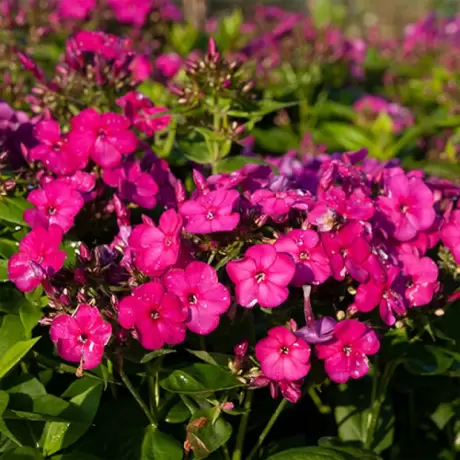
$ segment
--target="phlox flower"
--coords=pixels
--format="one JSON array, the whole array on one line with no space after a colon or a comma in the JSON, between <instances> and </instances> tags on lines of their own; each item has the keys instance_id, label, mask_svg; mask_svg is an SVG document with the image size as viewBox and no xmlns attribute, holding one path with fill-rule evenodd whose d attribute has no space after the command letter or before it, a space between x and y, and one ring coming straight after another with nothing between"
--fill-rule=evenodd
<instances>
[{"instance_id":1,"label":"phlox flower","mask_svg":"<svg viewBox=\"0 0 460 460\"><path fill-rule=\"evenodd\" d=\"M386 195L377 197L377 204L379 209L385 218L388 226L393 237L399 241L406 241L410 240L416 236L418 232L428 229L433 223L435 219L434 203L433 194L426 184L422 180L415 178L409 178L403 173L397 173L387 178L385 183Z\"/></svg>"},{"instance_id":2,"label":"phlox flower","mask_svg":"<svg viewBox=\"0 0 460 460\"><path fill-rule=\"evenodd\" d=\"M56 180L44 185L43 188L32 190L26 198L37 208L24 210L24 219L32 228L41 227L47 228L53 224L59 225L62 229L64 233L68 232L74 223L74 219L84 205L84 201L80 193L70 185L60 180Z\"/></svg>"},{"instance_id":3,"label":"phlox flower","mask_svg":"<svg viewBox=\"0 0 460 460\"><path fill-rule=\"evenodd\" d=\"M287 287L294 277L295 271L295 265L290 256L284 253L277 253L276 249L271 245L267 244L261 244L250 247L246 252L244 258L227 263L227 272L230 278L236 286L236 295L238 303L242 306L248 308L254 307L258 302L260 306L267 308L277 307L285 301L289 294Z\"/></svg>"},{"instance_id":4,"label":"phlox flower","mask_svg":"<svg viewBox=\"0 0 460 460\"><path fill-rule=\"evenodd\" d=\"M319 344L315 346L318 359L325 359L325 370L330 379L337 383L342 383L347 382L350 378L357 379L364 376L369 370L369 361L366 355L372 355L378 352L380 345L378 338L375 332L357 320L345 320L338 323L334 329L334 337L331 341L324 344Z\"/></svg>"},{"instance_id":5,"label":"phlox flower","mask_svg":"<svg viewBox=\"0 0 460 460\"><path fill-rule=\"evenodd\" d=\"M158 187L152 176L149 173L142 171L141 166L136 162L127 162L112 169L104 169L103 174L103 181L112 187L118 188L118 194L120 198L134 203L146 209L151 209L155 207L156 201L156 195L158 191Z\"/></svg>"},{"instance_id":6,"label":"phlox flower","mask_svg":"<svg viewBox=\"0 0 460 460\"><path fill-rule=\"evenodd\" d=\"M85 168L88 162L88 153L79 149L72 149L68 142L67 137L61 135L60 128L57 122L53 120L45 120L37 124L32 131L39 144L30 150L29 159L33 161L41 161L48 170L58 175L67 175L81 169Z\"/></svg>"},{"instance_id":7,"label":"phlox flower","mask_svg":"<svg viewBox=\"0 0 460 460\"><path fill-rule=\"evenodd\" d=\"M222 284L218 282L217 274L214 268L204 262L194 261L187 265L185 269L173 269L167 272L164 277L164 282L168 291L173 293L179 297L184 305L189 309L189 315L186 324L187 328L196 333L202 335L208 334L217 328L219 321L219 316L227 311L230 306L231 300L230 294L227 288Z\"/></svg>"},{"instance_id":8,"label":"phlox flower","mask_svg":"<svg viewBox=\"0 0 460 460\"><path fill-rule=\"evenodd\" d=\"M161 215L158 228L151 222L144 223L139 225L134 228L129 238L129 246L134 255L134 263L137 268L150 276L159 276L169 267L173 266L177 262L180 250L180 236L182 228L182 220L181 216L177 214L175 210L171 209L166 211Z\"/></svg>"},{"instance_id":9,"label":"phlox flower","mask_svg":"<svg viewBox=\"0 0 460 460\"><path fill-rule=\"evenodd\" d=\"M67 19L76 19L80 20L85 19L88 14L95 8L96 4L95 0L75 0L71 1L65 0L60 0L58 12L61 17Z\"/></svg>"},{"instance_id":10,"label":"phlox flower","mask_svg":"<svg viewBox=\"0 0 460 460\"><path fill-rule=\"evenodd\" d=\"M278 326L268 330L268 336L259 341L255 347L255 355L261 365L261 370L266 377L277 382L285 381L289 382L301 379L307 375L311 366L309 361L311 352L310 347L305 341L298 337L285 326Z\"/></svg>"},{"instance_id":11,"label":"phlox flower","mask_svg":"<svg viewBox=\"0 0 460 460\"><path fill-rule=\"evenodd\" d=\"M331 274L331 270L329 264L329 260L323 248L318 235L314 230L293 230L281 237L275 242L274 246L277 251L289 254L294 260L296 269L294 277L291 283L295 286L301 286L305 284L322 284Z\"/></svg>"},{"instance_id":12,"label":"phlox flower","mask_svg":"<svg viewBox=\"0 0 460 460\"><path fill-rule=\"evenodd\" d=\"M79 155L89 154L94 162L98 165L104 168L113 168L119 164L123 155L131 153L136 149L137 139L134 133L129 130L131 123L126 117L113 113L106 113L100 114L95 110L90 108L82 111L76 116L72 118L71 123L72 130L69 135L68 143L72 151Z\"/></svg>"},{"instance_id":13,"label":"phlox flower","mask_svg":"<svg viewBox=\"0 0 460 460\"><path fill-rule=\"evenodd\" d=\"M460 208L452 212L450 217L448 221L443 224L441 231L441 237L443 242L445 246L449 248L457 264L460 264Z\"/></svg>"},{"instance_id":14,"label":"phlox flower","mask_svg":"<svg viewBox=\"0 0 460 460\"><path fill-rule=\"evenodd\" d=\"M59 250L63 234L62 229L56 225L50 225L49 229L41 228L34 229L22 239L19 245L19 253L13 255L8 262L8 278L15 284L17 288L23 292L30 292L40 285L41 281L48 276L52 276L62 268L66 257L65 251Z\"/></svg>"},{"instance_id":15,"label":"phlox flower","mask_svg":"<svg viewBox=\"0 0 460 460\"><path fill-rule=\"evenodd\" d=\"M204 234L217 232L230 231L236 228L240 219L239 213L232 211L239 196L238 190L229 190L219 189L199 196L195 199L185 201L179 208L179 212L183 216L186 230L191 233Z\"/></svg>"},{"instance_id":16,"label":"phlox flower","mask_svg":"<svg viewBox=\"0 0 460 460\"><path fill-rule=\"evenodd\" d=\"M160 349L166 344L173 345L183 342L185 338L186 329L184 324L188 314L188 310L174 294L166 292L161 283L153 281L142 285L134 289L131 296L126 297L122 299L119 305L118 318L121 326L127 329L135 329L138 335L139 341L144 348L151 350Z\"/></svg>"},{"instance_id":17,"label":"phlox flower","mask_svg":"<svg viewBox=\"0 0 460 460\"><path fill-rule=\"evenodd\" d=\"M182 65L182 58L178 54L174 53L168 53L158 56L155 62L155 66L162 75L167 78L173 78L177 73L180 69Z\"/></svg>"},{"instance_id":18,"label":"phlox flower","mask_svg":"<svg viewBox=\"0 0 460 460\"><path fill-rule=\"evenodd\" d=\"M55 343L57 352L61 358L67 361L80 363L83 369L92 369L97 367L100 363L102 359L105 345L107 345L112 333L112 328L110 324L103 319L97 307L92 307L86 304L81 304L72 316L67 314L62 314L56 317L51 324L50 333L51 340Z\"/></svg>"},{"instance_id":19,"label":"phlox flower","mask_svg":"<svg viewBox=\"0 0 460 460\"><path fill-rule=\"evenodd\" d=\"M399 316L404 315L408 306L405 297L405 279L400 268L391 265L387 272L387 280L383 283L376 283L373 279L367 283L359 285L355 298L354 305L362 312L369 312L379 305L379 312L384 322L388 325L393 325L396 320L395 314Z\"/></svg>"}]
</instances>

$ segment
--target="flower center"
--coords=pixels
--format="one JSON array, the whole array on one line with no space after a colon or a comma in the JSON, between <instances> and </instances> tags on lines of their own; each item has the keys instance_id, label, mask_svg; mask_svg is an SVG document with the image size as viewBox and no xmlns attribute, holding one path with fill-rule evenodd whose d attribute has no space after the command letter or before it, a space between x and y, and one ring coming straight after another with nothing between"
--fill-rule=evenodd
<instances>
[{"instance_id":1,"label":"flower center","mask_svg":"<svg viewBox=\"0 0 460 460\"><path fill-rule=\"evenodd\" d=\"M58 142L52 146L52 149L57 152L61 151L62 146L62 142Z\"/></svg>"},{"instance_id":2,"label":"flower center","mask_svg":"<svg viewBox=\"0 0 460 460\"><path fill-rule=\"evenodd\" d=\"M343 352L346 356L350 356L350 355L352 351L352 346L350 345L345 345L343 348Z\"/></svg>"},{"instance_id":3,"label":"flower center","mask_svg":"<svg viewBox=\"0 0 460 460\"><path fill-rule=\"evenodd\" d=\"M302 260L308 260L309 258L309 254L305 252L301 252L299 255L299 259Z\"/></svg>"},{"instance_id":4,"label":"flower center","mask_svg":"<svg viewBox=\"0 0 460 460\"><path fill-rule=\"evenodd\" d=\"M88 336L86 333L81 333L79 337L79 341L82 343L86 343L89 337Z\"/></svg>"},{"instance_id":5,"label":"flower center","mask_svg":"<svg viewBox=\"0 0 460 460\"><path fill-rule=\"evenodd\" d=\"M408 210L408 206L403 204L403 205L400 206L400 212L404 214L406 214Z\"/></svg>"},{"instance_id":6,"label":"flower center","mask_svg":"<svg viewBox=\"0 0 460 460\"><path fill-rule=\"evenodd\" d=\"M160 318L160 314L159 313L157 310L152 310L150 314L151 319L154 320L158 320Z\"/></svg>"},{"instance_id":7,"label":"flower center","mask_svg":"<svg viewBox=\"0 0 460 460\"><path fill-rule=\"evenodd\" d=\"M210 220L214 219L215 216L213 212L212 211L208 211L207 215L206 216L207 219Z\"/></svg>"},{"instance_id":8,"label":"flower center","mask_svg":"<svg viewBox=\"0 0 460 460\"><path fill-rule=\"evenodd\" d=\"M49 206L47 211L48 213L48 215L54 215L57 211L55 207L51 206Z\"/></svg>"},{"instance_id":9,"label":"flower center","mask_svg":"<svg viewBox=\"0 0 460 460\"><path fill-rule=\"evenodd\" d=\"M167 237L166 237L164 242L165 246L169 247L170 246L172 245L172 241L173 242L171 237L169 236Z\"/></svg>"},{"instance_id":10,"label":"flower center","mask_svg":"<svg viewBox=\"0 0 460 460\"><path fill-rule=\"evenodd\" d=\"M101 129L100 131L99 129L98 136L99 138L104 139L105 139L106 135L105 131Z\"/></svg>"},{"instance_id":11,"label":"flower center","mask_svg":"<svg viewBox=\"0 0 460 460\"><path fill-rule=\"evenodd\" d=\"M289 347L285 346L284 346L280 348L280 353L286 355L289 353Z\"/></svg>"},{"instance_id":12,"label":"flower center","mask_svg":"<svg viewBox=\"0 0 460 460\"><path fill-rule=\"evenodd\" d=\"M193 305L197 304L197 298L195 294L191 293L190 295L189 293L187 297L188 303Z\"/></svg>"},{"instance_id":13,"label":"flower center","mask_svg":"<svg viewBox=\"0 0 460 460\"><path fill-rule=\"evenodd\" d=\"M261 272L260 272L255 275L255 280L256 278L257 283L260 283L265 280L265 275L266 277L265 273Z\"/></svg>"}]
</instances>

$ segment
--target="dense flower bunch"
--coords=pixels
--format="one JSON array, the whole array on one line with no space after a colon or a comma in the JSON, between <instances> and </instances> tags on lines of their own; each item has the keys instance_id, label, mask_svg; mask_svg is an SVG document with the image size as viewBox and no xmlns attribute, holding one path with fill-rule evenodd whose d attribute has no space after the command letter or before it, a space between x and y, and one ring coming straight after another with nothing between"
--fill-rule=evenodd
<instances>
[{"instance_id":1,"label":"dense flower bunch","mask_svg":"<svg viewBox=\"0 0 460 460\"><path fill-rule=\"evenodd\" d=\"M134 224L127 204L134 203L146 210L154 206L159 189L151 169L143 171L140 163L130 155L136 148L136 137L130 129L130 121L119 115L87 109L71 119L71 131L62 139L56 121L40 121L34 129L40 143L30 151L30 158L41 161L48 172L27 198L34 206L23 215L33 230L20 243L20 252L9 260L9 278L25 293L43 283L53 306L45 321L51 323L51 336L62 358L80 363L82 369L91 369L101 362L103 346L114 348L131 336L149 351L183 343L188 332L201 335L212 333L231 308L294 309L285 325L275 326L254 347L261 370L238 368L239 376L255 387L271 384L275 395L278 386L285 397L295 401L299 396L301 382L309 372L313 353L319 358L332 381L342 382L365 375L369 369L368 357L378 352L380 339L367 320L379 324L374 309L388 327L405 318L411 311L428 305L442 291L438 278L438 266L430 251L442 240L458 260L458 211L452 210L436 183L427 183L422 174L368 161L363 151L323 158L318 169L315 160L305 159L292 173L278 176L267 166L249 165L233 173L208 176L193 172L196 188L188 198L180 180L175 181L175 201L154 220L144 213L142 223ZM76 266L63 268L64 253L58 249L63 234L70 231L79 213L103 200L109 189L112 197L104 205L116 213L119 232L110 243L90 249L81 244ZM334 292L349 291L336 312L331 306L316 312L315 295L325 285ZM304 302L293 299L294 292L304 286ZM305 310L305 325L297 326L300 317ZM87 314L95 320L84 320Z\"/></svg>"}]
</instances>

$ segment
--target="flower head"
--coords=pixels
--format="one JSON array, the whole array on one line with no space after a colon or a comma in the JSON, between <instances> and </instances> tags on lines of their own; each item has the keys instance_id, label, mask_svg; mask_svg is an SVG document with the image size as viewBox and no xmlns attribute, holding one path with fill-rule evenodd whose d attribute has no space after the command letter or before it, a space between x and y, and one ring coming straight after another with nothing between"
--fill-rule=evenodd
<instances>
[{"instance_id":1,"label":"flower head","mask_svg":"<svg viewBox=\"0 0 460 460\"><path fill-rule=\"evenodd\" d=\"M281 237L275 242L274 246L277 251L286 253L291 255L296 265L296 269L292 284L295 286L301 286L305 284L322 284L331 274L331 270L329 264L329 260L323 248L318 235L314 230L292 230L286 235Z\"/></svg>"},{"instance_id":2,"label":"flower head","mask_svg":"<svg viewBox=\"0 0 460 460\"><path fill-rule=\"evenodd\" d=\"M126 297L120 302L118 316L120 324L127 329L135 328L141 344L146 349L153 350L162 348L165 344L174 345L184 341L186 329L184 324L188 314L188 310L174 294L165 292L164 287L158 282L149 282L140 286L133 291L131 296Z\"/></svg>"},{"instance_id":3,"label":"flower head","mask_svg":"<svg viewBox=\"0 0 460 460\"><path fill-rule=\"evenodd\" d=\"M76 116L72 118L71 123L72 130L69 135L69 146L73 152L78 155L89 154L94 162L98 165L104 168L112 168L118 165L121 161L122 155L131 153L136 149L137 139L133 132L129 130L131 123L126 117L113 113L108 113L100 114L91 108L82 111Z\"/></svg>"},{"instance_id":4,"label":"flower head","mask_svg":"<svg viewBox=\"0 0 460 460\"><path fill-rule=\"evenodd\" d=\"M426 184L421 180L416 178L409 178L403 173L397 173L387 178L386 184L387 196L379 196L377 202L379 209L386 219L386 222L394 238L400 241L406 241L410 240L416 236L418 232L428 229L433 223L435 219L434 203L433 194Z\"/></svg>"},{"instance_id":5,"label":"flower head","mask_svg":"<svg viewBox=\"0 0 460 460\"><path fill-rule=\"evenodd\" d=\"M235 190L227 190L219 189L200 196L195 199L186 201L180 206L179 210L180 214L184 217L186 230L191 233L203 234L233 230L237 225L240 219L240 215L232 210L239 197L239 193Z\"/></svg>"},{"instance_id":6,"label":"flower head","mask_svg":"<svg viewBox=\"0 0 460 460\"><path fill-rule=\"evenodd\" d=\"M310 348L308 344L284 326L278 326L268 330L268 336L257 343L255 347L255 354L260 363L263 374L270 379L278 382L283 381L291 382L301 379L307 375L310 369Z\"/></svg>"},{"instance_id":7,"label":"flower head","mask_svg":"<svg viewBox=\"0 0 460 460\"><path fill-rule=\"evenodd\" d=\"M243 307L250 308L259 303L261 307L271 308L281 305L287 298L289 293L287 286L291 281L295 272L295 266L290 256L284 253L277 253L276 249L271 245L267 244L262 244L251 247L247 250L243 259L229 262L227 266L227 272L230 278L236 285L236 295L238 303Z\"/></svg>"},{"instance_id":8,"label":"flower head","mask_svg":"<svg viewBox=\"0 0 460 460\"><path fill-rule=\"evenodd\" d=\"M86 304L81 304L72 316L66 314L62 314L56 317L51 324L50 333L51 340L55 343L57 352L61 358L71 362L80 362L83 369L92 369L98 366L102 359L105 345L108 343L112 333L112 328L110 324L103 319L97 307L92 307Z\"/></svg>"},{"instance_id":9,"label":"flower head","mask_svg":"<svg viewBox=\"0 0 460 460\"><path fill-rule=\"evenodd\" d=\"M67 232L72 227L75 217L84 205L84 201L80 193L70 185L60 180L56 180L44 185L42 189L37 189L30 192L28 196L28 201L35 205L36 209L27 209L24 213L24 219L32 228L41 227L47 228L53 224L57 224L62 228L63 232Z\"/></svg>"},{"instance_id":10,"label":"flower head","mask_svg":"<svg viewBox=\"0 0 460 460\"><path fill-rule=\"evenodd\" d=\"M24 292L30 292L40 285L41 281L47 276L51 276L61 269L64 263L66 256L65 251L59 250L59 246L62 240L63 233L61 228L56 225L50 225L49 229L41 228L36 228L23 238L19 245L19 253L13 255L8 262L8 274L9 280L16 284L18 289Z\"/></svg>"},{"instance_id":11,"label":"flower head","mask_svg":"<svg viewBox=\"0 0 460 460\"><path fill-rule=\"evenodd\" d=\"M347 382L350 378L357 379L364 376L369 371L369 363L367 355L372 355L378 352L380 344L376 333L362 323L356 320L345 320L338 323L334 329L334 339L330 342L316 345L316 351L318 358L325 360L325 370L330 379L337 383L342 383Z\"/></svg>"},{"instance_id":12,"label":"flower head","mask_svg":"<svg viewBox=\"0 0 460 460\"><path fill-rule=\"evenodd\" d=\"M103 178L104 182L112 187L118 188L118 194L120 198L134 203L146 209L152 209L156 203L156 195L158 191L158 187L152 176L149 173L142 171L141 166L136 162L127 162L112 169L105 169L103 172Z\"/></svg>"},{"instance_id":13,"label":"flower head","mask_svg":"<svg viewBox=\"0 0 460 460\"><path fill-rule=\"evenodd\" d=\"M172 209L165 212L161 215L158 228L151 223L144 223L135 227L129 238L129 245L134 255L134 262L137 268L150 276L160 276L169 267L173 266L178 260L180 248L180 236L182 228L182 218Z\"/></svg>"},{"instance_id":14,"label":"flower head","mask_svg":"<svg viewBox=\"0 0 460 460\"><path fill-rule=\"evenodd\" d=\"M31 149L29 156L30 160L40 160L48 170L58 175L67 175L81 169L85 168L88 162L88 153L79 149L74 149L70 148L67 137L61 135L60 128L57 122L53 120L45 120L37 124L33 130L34 135L40 144Z\"/></svg>"},{"instance_id":15,"label":"flower head","mask_svg":"<svg viewBox=\"0 0 460 460\"><path fill-rule=\"evenodd\" d=\"M186 323L187 328L196 333L202 335L208 334L217 328L219 321L219 316L227 311L230 306L231 300L230 294L227 288L222 284L218 282L217 274L214 268L204 262L194 261L187 265L186 269L173 269L166 273L164 277L164 282L167 289L179 297L184 305L189 308L189 316Z\"/></svg>"}]
</instances>

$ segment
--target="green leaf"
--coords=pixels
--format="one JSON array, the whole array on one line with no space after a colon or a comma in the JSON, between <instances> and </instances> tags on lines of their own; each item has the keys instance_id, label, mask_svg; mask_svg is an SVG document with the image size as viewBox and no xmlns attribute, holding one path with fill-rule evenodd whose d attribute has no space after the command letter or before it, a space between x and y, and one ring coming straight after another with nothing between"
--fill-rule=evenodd
<instances>
[{"instance_id":1,"label":"green leaf","mask_svg":"<svg viewBox=\"0 0 460 460\"><path fill-rule=\"evenodd\" d=\"M329 448L319 447L301 447L286 450L275 454L268 457L267 460L351 460L351 458L339 452Z\"/></svg>"},{"instance_id":2,"label":"green leaf","mask_svg":"<svg viewBox=\"0 0 460 460\"><path fill-rule=\"evenodd\" d=\"M192 419L187 426L187 439L190 443L195 457L199 459L205 458L217 450L229 440L232 433L232 426L221 417L216 418L215 408L198 410L194 413Z\"/></svg>"},{"instance_id":3,"label":"green leaf","mask_svg":"<svg viewBox=\"0 0 460 460\"><path fill-rule=\"evenodd\" d=\"M182 142L180 145L181 150L186 158L199 164L207 164L211 162L212 158L205 143L206 142Z\"/></svg>"},{"instance_id":4,"label":"green leaf","mask_svg":"<svg viewBox=\"0 0 460 460\"><path fill-rule=\"evenodd\" d=\"M42 310L28 302L24 302L19 309L19 315L23 326L26 333L27 338L31 338L32 331L39 321L43 315Z\"/></svg>"},{"instance_id":5,"label":"green leaf","mask_svg":"<svg viewBox=\"0 0 460 460\"><path fill-rule=\"evenodd\" d=\"M8 280L8 261L3 259L0 259L0 282L7 282Z\"/></svg>"},{"instance_id":6,"label":"green leaf","mask_svg":"<svg viewBox=\"0 0 460 460\"><path fill-rule=\"evenodd\" d=\"M228 115L235 117L252 119L255 118L260 118L273 112L276 112L282 109L292 107L298 105L298 101L285 102L281 102L270 100L264 100L260 102L259 107L254 110L250 111L232 110L228 111Z\"/></svg>"},{"instance_id":7,"label":"green leaf","mask_svg":"<svg viewBox=\"0 0 460 460\"><path fill-rule=\"evenodd\" d=\"M164 356L170 354L175 353L175 350L169 349L161 349L159 350L155 350L147 354L141 358L140 363L144 364L148 362L161 356Z\"/></svg>"},{"instance_id":8,"label":"green leaf","mask_svg":"<svg viewBox=\"0 0 460 460\"><path fill-rule=\"evenodd\" d=\"M81 414L83 424L51 422L46 424L41 440L41 444L43 447L43 452L48 456L53 454L76 442L89 428L96 414L99 404L102 391L102 384L93 380L92 385L85 391L75 396L70 400L71 406L75 407L75 414L78 418Z\"/></svg>"},{"instance_id":9,"label":"green leaf","mask_svg":"<svg viewBox=\"0 0 460 460\"><path fill-rule=\"evenodd\" d=\"M199 35L199 31L190 24L176 23L171 26L170 31L169 37L169 42L176 51L183 56L186 56L194 48L195 44L198 39Z\"/></svg>"},{"instance_id":10,"label":"green leaf","mask_svg":"<svg viewBox=\"0 0 460 460\"><path fill-rule=\"evenodd\" d=\"M297 149L299 145L300 140L296 134L289 130L280 128L272 128L268 129L254 129L252 133L255 137L257 144L263 149L269 152L280 153L284 153L288 150Z\"/></svg>"},{"instance_id":11,"label":"green leaf","mask_svg":"<svg viewBox=\"0 0 460 460\"><path fill-rule=\"evenodd\" d=\"M6 424L4 420L3 415L7 408L9 400L9 395L5 392L0 390L0 432L13 442L20 446L23 444L19 441L16 437L10 430Z\"/></svg>"},{"instance_id":12,"label":"green leaf","mask_svg":"<svg viewBox=\"0 0 460 460\"><path fill-rule=\"evenodd\" d=\"M38 341L41 338L39 337L33 339L25 341L21 341L16 343L12 346L4 353L0 357L0 379L4 377L12 368L20 362L20 361L30 350Z\"/></svg>"},{"instance_id":13,"label":"green leaf","mask_svg":"<svg viewBox=\"0 0 460 460\"><path fill-rule=\"evenodd\" d=\"M162 432L155 427L151 425L146 428L144 438L142 443L140 460L182 460L183 456L183 449L179 442L171 436Z\"/></svg>"},{"instance_id":14,"label":"green leaf","mask_svg":"<svg viewBox=\"0 0 460 460\"><path fill-rule=\"evenodd\" d=\"M23 226L27 225L23 219L23 214L25 210L33 206L25 199L21 197L5 197L0 199L0 219L4 220L11 223L16 224Z\"/></svg>"},{"instance_id":15,"label":"green leaf","mask_svg":"<svg viewBox=\"0 0 460 460\"><path fill-rule=\"evenodd\" d=\"M31 447L19 447L13 451L6 452L1 456L2 460L44 460L44 458L39 451Z\"/></svg>"},{"instance_id":16,"label":"green leaf","mask_svg":"<svg viewBox=\"0 0 460 460\"><path fill-rule=\"evenodd\" d=\"M442 374L449 370L455 359L441 348L429 345L424 345L416 344L411 346L408 352L408 357L404 362L405 369L414 375L437 375Z\"/></svg>"},{"instance_id":17,"label":"green leaf","mask_svg":"<svg viewBox=\"0 0 460 460\"><path fill-rule=\"evenodd\" d=\"M249 164L268 165L262 158L256 157L234 156L236 157L231 157L220 160L217 164L217 172L222 173L231 173L240 169Z\"/></svg>"},{"instance_id":18,"label":"green leaf","mask_svg":"<svg viewBox=\"0 0 460 460\"><path fill-rule=\"evenodd\" d=\"M403 167L410 169L422 169L429 175L435 176L448 179L458 179L460 176L460 164L456 164L447 162L423 161L416 161L409 157L405 157L402 162Z\"/></svg>"},{"instance_id":19,"label":"green leaf","mask_svg":"<svg viewBox=\"0 0 460 460\"><path fill-rule=\"evenodd\" d=\"M354 458L362 460L378 460L381 458L379 456L371 451L362 449L348 444L340 441L339 439L330 437L323 437L318 440L318 445L321 447L325 447L350 455L354 460Z\"/></svg>"},{"instance_id":20,"label":"green leaf","mask_svg":"<svg viewBox=\"0 0 460 460\"><path fill-rule=\"evenodd\" d=\"M165 390L175 393L192 394L202 394L211 393L217 391L226 390L243 386L243 384L234 377L231 373L213 365L197 363L182 369L173 371L170 375L161 381L160 384Z\"/></svg>"},{"instance_id":21,"label":"green leaf","mask_svg":"<svg viewBox=\"0 0 460 460\"><path fill-rule=\"evenodd\" d=\"M329 145L331 145L331 139L334 141L344 149L351 151L358 150L364 147L372 147L373 143L365 133L364 131L357 127L345 123L335 122L322 123L320 130L325 136L321 139Z\"/></svg>"},{"instance_id":22,"label":"green leaf","mask_svg":"<svg viewBox=\"0 0 460 460\"><path fill-rule=\"evenodd\" d=\"M9 314L4 316L0 330L0 356L4 353L13 345L17 342L23 340L27 339L25 331L19 316L14 314Z\"/></svg>"},{"instance_id":23,"label":"green leaf","mask_svg":"<svg viewBox=\"0 0 460 460\"><path fill-rule=\"evenodd\" d=\"M182 400L181 400L173 406L168 412L165 418L166 422L171 424L182 423L189 419L190 415L190 411Z\"/></svg>"},{"instance_id":24,"label":"green leaf","mask_svg":"<svg viewBox=\"0 0 460 460\"><path fill-rule=\"evenodd\" d=\"M436 409L430 416L430 418L433 422L438 428L439 430L443 430L447 424L452 418L455 414L455 411L451 402L441 402Z\"/></svg>"},{"instance_id":25,"label":"green leaf","mask_svg":"<svg viewBox=\"0 0 460 460\"><path fill-rule=\"evenodd\" d=\"M3 238L0 238L0 256L6 259L8 259L14 254L18 251L18 246L17 242Z\"/></svg>"},{"instance_id":26,"label":"green leaf","mask_svg":"<svg viewBox=\"0 0 460 460\"><path fill-rule=\"evenodd\" d=\"M228 364L231 357L228 355L220 353L212 353L202 350L195 350L187 349L187 351L201 360L205 362L214 366L218 366L228 368Z\"/></svg>"},{"instance_id":27,"label":"green leaf","mask_svg":"<svg viewBox=\"0 0 460 460\"><path fill-rule=\"evenodd\" d=\"M51 457L51 460L102 460L97 457L89 454L76 451L77 452L72 452L64 454L55 455Z\"/></svg>"}]
</instances>

